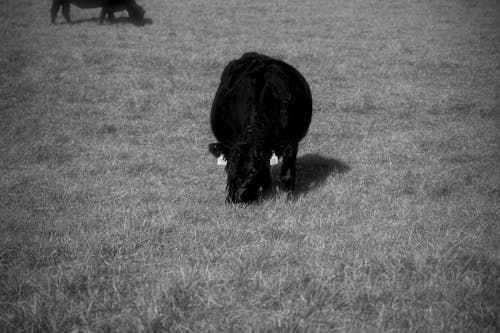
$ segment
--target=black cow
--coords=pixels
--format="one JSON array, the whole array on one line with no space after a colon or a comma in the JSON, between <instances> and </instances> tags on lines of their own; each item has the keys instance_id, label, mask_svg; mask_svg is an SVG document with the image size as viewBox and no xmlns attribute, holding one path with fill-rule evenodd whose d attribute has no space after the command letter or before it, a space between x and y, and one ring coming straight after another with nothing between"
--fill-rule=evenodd
<instances>
[{"instance_id":1,"label":"black cow","mask_svg":"<svg viewBox=\"0 0 500 333\"><path fill-rule=\"evenodd\" d=\"M245 53L241 58L231 61L225 68L221 76L221 80L212 105L210 121L212 130L218 142L209 144L208 149L214 156L219 157L222 153L227 161L226 169L227 177L227 202L240 203L248 203L256 199L261 187L265 190L270 187L271 182L269 161L273 151L279 157L284 157L280 177L286 191L293 191L295 184L295 165L299 142L308 131L312 114L312 100L309 86L305 79L295 68L284 62L258 53Z\"/></svg>"},{"instance_id":2,"label":"black cow","mask_svg":"<svg viewBox=\"0 0 500 333\"><path fill-rule=\"evenodd\" d=\"M60 7L62 7L62 13L68 23L71 23L70 10L70 3L82 9L91 8L102 8L100 15L100 23L102 24L105 17L107 14L109 19L114 19L114 12L126 10L129 14L129 18L134 21L143 21L145 12L144 9L133 0L53 0L51 11L51 22L54 24Z\"/></svg>"}]
</instances>

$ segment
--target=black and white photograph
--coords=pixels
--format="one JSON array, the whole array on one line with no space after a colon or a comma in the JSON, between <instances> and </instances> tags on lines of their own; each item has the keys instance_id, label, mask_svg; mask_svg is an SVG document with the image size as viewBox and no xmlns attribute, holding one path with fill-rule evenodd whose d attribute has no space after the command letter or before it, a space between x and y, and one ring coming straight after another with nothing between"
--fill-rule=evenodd
<instances>
[{"instance_id":1,"label":"black and white photograph","mask_svg":"<svg viewBox=\"0 0 500 333\"><path fill-rule=\"evenodd\" d=\"M500 0L0 0L0 333L21 332L152 332L308 332L312 333L405 332L500 332Z\"/></svg>"}]
</instances>

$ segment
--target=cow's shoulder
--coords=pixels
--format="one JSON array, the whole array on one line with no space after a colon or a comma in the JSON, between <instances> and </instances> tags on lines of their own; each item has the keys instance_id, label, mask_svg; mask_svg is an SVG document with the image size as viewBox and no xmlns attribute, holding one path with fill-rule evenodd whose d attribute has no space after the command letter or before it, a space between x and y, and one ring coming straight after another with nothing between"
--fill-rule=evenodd
<instances>
[{"instance_id":1,"label":"cow's shoulder","mask_svg":"<svg viewBox=\"0 0 500 333\"><path fill-rule=\"evenodd\" d=\"M229 62L224 69L221 76L221 86L229 88L233 86L237 80L244 76L245 73L247 73L251 64L252 60L251 58L241 58L239 59L235 59Z\"/></svg>"},{"instance_id":2,"label":"cow's shoulder","mask_svg":"<svg viewBox=\"0 0 500 333\"><path fill-rule=\"evenodd\" d=\"M232 60L227 64L222 73L220 82L222 88L230 88L240 79L250 79L256 76L263 71L265 71L266 67L276 62L276 60L270 57L254 52L247 52L237 59Z\"/></svg>"}]
</instances>

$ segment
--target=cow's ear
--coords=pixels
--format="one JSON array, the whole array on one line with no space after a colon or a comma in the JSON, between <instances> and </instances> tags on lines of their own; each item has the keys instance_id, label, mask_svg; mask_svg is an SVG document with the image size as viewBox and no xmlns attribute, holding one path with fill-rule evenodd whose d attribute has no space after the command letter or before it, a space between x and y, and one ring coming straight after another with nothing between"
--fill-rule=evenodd
<instances>
[{"instance_id":1,"label":"cow's ear","mask_svg":"<svg viewBox=\"0 0 500 333\"><path fill-rule=\"evenodd\" d=\"M211 154L217 158L222 154L226 155L227 157L227 149L223 144L219 143L212 143L208 145L208 149Z\"/></svg>"}]
</instances>

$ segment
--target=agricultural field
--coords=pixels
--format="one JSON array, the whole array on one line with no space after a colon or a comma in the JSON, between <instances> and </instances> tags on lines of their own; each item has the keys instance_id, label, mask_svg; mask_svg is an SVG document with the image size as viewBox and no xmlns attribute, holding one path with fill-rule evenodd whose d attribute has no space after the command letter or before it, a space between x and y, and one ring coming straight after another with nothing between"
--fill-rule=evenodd
<instances>
[{"instance_id":1,"label":"agricultural field","mask_svg":"<svg viewBox=\"0 0 500 333\"><path fill-rule=\"evenodd\" d=\"M50 0L1 0L0 13L0 332L500 332L500 2L496 0L270 0L137 0L146 10L144 25L129 23L126 12L118 13L115 21L99 24L99 10L71 7L72 26L59 13L56 25L50 25ZM282 59L297 68L309 82L313 96L313 117L309 132L299 147L296 193L290 199L278 189L249 206L225 204L225 173L206 148L214 139L209 126L209 110L224 65L248 51L256 51ZM272 170L276 177L280 164Z\"/></svg>"}]
</instances>

